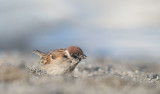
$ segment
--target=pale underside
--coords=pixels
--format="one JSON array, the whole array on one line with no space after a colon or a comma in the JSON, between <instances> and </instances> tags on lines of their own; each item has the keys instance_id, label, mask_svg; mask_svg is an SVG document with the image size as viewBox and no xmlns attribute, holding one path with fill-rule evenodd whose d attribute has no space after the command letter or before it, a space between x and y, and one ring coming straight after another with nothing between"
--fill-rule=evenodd
<instances>
[{"instance_id":1,"label":"pale underside","mask_svg":"<svg viewBox=\"0 0 160 94\"><path fill-rule=\"evenodd\" d=\"M42 69L43 69L48 73L46 74L58 75L65 74L73 72L75 68L79 62L78 60L74 59L65 59L60 57L55 60L52 60L50 64L47 64L42 67Z\"/></svg>"}]
</instances>

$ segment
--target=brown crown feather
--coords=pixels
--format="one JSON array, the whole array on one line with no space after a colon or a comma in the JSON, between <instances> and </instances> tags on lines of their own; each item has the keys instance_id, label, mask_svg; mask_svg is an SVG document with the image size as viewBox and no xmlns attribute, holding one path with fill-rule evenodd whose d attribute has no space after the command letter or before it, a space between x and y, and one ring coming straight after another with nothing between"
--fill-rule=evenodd
<instances>
[{"instance_id":1,"label":"brown crown feather","mask_svg":"<svg viewBox=\"0 0 160 94\"><path fill-rule=\"evenodd\" d=\"M80 47L75 46L71 46L67 48L68 51L70 55L78 53L81 55L84 55L83 52Z\"/></svg>"}]
</instances>

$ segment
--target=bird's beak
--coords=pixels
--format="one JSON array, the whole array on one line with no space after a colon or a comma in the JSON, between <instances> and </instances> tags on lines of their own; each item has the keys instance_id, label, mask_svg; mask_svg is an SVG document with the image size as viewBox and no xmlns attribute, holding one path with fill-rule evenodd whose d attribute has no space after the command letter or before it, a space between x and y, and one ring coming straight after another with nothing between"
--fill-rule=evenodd
<instances>
[{"instance_id":1,"label":"bird's beak","mask_svg":"<svg viewBox=\"0 0 160 94\"><path fill-rule=\"evenodd\" d=\"M82 59L86 59L87 57L84 53L82 56Z\"/></svg>"}]
</instances>

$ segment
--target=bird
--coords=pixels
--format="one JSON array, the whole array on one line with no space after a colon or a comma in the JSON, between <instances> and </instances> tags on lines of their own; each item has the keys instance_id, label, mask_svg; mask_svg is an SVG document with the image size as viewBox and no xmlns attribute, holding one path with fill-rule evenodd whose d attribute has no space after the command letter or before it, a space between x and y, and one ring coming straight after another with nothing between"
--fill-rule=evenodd
<instances>
[{"instance_id":1,"label":"bird","mask_svg":"<svg viewBox=\"0 0 160 94\"><path fill-rule=\"evenodd\" d=\"M46 53L42 52L38 50L33 50L33 54L34 53L40 56L41 60L40 58L40 63L42 63L43 64L42 69L46 71L47 74L52 75L60 75L72 73L77 65L81 62L82 59L86 59L87 56L85 55L80 47L76 46L70 46L70 47L62 49L57 49L50 51L52 52Z\"/></svg>"}]
</instances>

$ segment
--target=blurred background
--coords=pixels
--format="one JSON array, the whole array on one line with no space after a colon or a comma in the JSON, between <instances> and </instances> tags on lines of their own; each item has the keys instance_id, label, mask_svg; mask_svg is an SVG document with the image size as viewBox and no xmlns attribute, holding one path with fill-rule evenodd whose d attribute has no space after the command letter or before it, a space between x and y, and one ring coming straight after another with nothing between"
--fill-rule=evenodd
<instances>
[{"instance_id":1,"label":"blurred background","mask_svg":"<svg viewBox=\"0 0 160 94\"><path fill-rule=\"evenodd\" d=\"M80 0L78 1L72 0L14 0L10 1L6 0L0 0L0 53L2 54L6 52L13 51L17 51L21 53L26 52L31 54L33 49L37 49L46 52L48 52L54 49L65 48L72 45L76 45L82 48L85 54L90 58L102 58L125 59L136 59L155 60L159 60L160 56L160 0Z\"/></svg>"}]
</instances>

